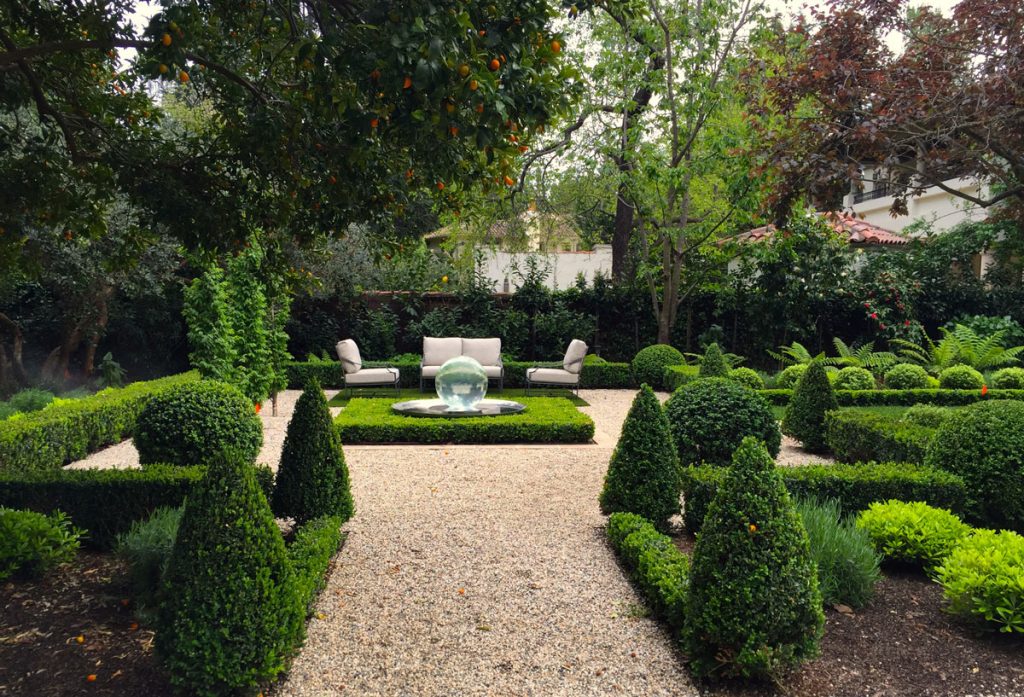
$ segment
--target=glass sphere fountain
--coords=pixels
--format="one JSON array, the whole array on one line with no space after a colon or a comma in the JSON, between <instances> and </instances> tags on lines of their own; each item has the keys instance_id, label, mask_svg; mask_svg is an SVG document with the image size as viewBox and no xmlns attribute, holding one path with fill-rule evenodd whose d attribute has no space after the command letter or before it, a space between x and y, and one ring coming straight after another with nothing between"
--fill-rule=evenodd
<instances>
[{"instance_id":1,"label":"glass sphere fountain","mask_svg":"<svg viewBox=\"0 0 1024 697\"><path fill-rule=\"evenodd\" d=\"M421 399L398 402L392 405L392 410L400 414L412 416L436 417L497 416L520 413L526 406L518 402L506 400L485 399L488 385L488 376L482 365L476 360L467 356L457 356L446 361L439 369L435 377L435 390L439 399Z\"/></svg>"}]
</instances>

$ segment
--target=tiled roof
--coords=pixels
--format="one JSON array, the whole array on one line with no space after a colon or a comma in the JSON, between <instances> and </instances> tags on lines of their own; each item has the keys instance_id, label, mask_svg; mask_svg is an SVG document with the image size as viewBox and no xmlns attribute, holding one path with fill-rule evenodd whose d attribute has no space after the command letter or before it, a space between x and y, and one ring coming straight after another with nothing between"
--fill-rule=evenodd
<instances>
[{"instance_id":1,"label":"tiled roof","mask_svg":"<svg viewBox=\"0 0 1024 697\"><path fill-rule=\"evenodd\" d=\"M835 231L847 239L850 244L897 246L909 244L909 239L894 232L859 219L847 213L831 212L822 214L831 225ZM740 242L753 241L761 241L769 238L777 231L773 224L759 227L737 235L735 239Z\"/></svg>"}]
</instances>

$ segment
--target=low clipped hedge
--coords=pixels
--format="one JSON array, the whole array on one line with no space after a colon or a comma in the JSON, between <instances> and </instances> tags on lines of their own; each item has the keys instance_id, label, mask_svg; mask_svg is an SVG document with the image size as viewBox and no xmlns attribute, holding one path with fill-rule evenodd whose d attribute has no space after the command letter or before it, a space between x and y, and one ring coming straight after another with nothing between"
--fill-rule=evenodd
<instances>
[{"instance_id":1,"label":"low clipped hedge","mask_svg":"<svg viewBox=\"0 0 1024 697\"><path fill-rule=\"evenodd\" d=\"M400 415L392 412L393 399L352 399L334 422L343 444L374 443L574 443L588 443L594 436L594 424L590 417L578 411L569 399L530 397L516 400L527 406L520 414L490 417L429 418Z\"/></svg>"},{"instance_id":2,"label":"low clipped hedge","mask_svg":"<svg viewBox=\"0 0 1024 697\"><path fill-rule=\"evenodd\" d=\"M840 462L882 461L923 463L928 449L935 437L936 429L905 421L896 417L864 412L841 409L827 413L825 421L825 439L829 448Z\"/></svg>"},{"instance_id":3,"label":"low clipped hedge","mask_svg":"<svg viewBox=\"0 0 1024 697\"><path fill-rule=\"evenodd\" d=\"M676 365L667 367L664 372L663 379L663 385L666 391L673 392L680 387L694 380L698 379L700 367L695 365Z\"/></svg>"},{"instance_id":4,"label":"low clipped hedge","mask_svg":"<svg viewBox=\"0 0 1024 697\"><path fill-rule=\"evenodd\" d=\"M675 545L670 537L660 533L651 522L636 514L620 512L611 515L608 522L607 533L610 544L634 580L650 603L655 614L662 618L676 631L681 630L685 616L685 600L688 588L689 560Z\"/></svg>"},{"instance_id":5,"label":"low clipped hedge","mask_svg":"<svg viewBox=\"0 0 1024 697\"><path fill-rule=\"evenodd\" d=\"M310 520L301 526L288 548L288 554L294 575L292 581L295 586L302 607L306 609L307 614L311 612L313 604L326 583L326 576L331 560L341 547L346 535L340 530L344 520L339 516L327 516Z\"/></svg>"},{"instance_id":6,"label":"low clipped hedge","mask_svg":"<svg viewBox=\"0 0 1024 697\"><path fill-rule=\"evenodd\" d=\"M285 364L289 389L302 389L312 377L325 388L340 388L343 384L343 374L340 362L332 361L311 361L307 362L292 362ZM581 387L588 389L625 389L635 386L629 363L585 363L581 372ZM504 366L505 370L504 387L525 387L526 369L534 367L563 367L560 361L537 362L517 361L505 361ZM419 388L419 360L386 362L374 361L364 361L364 367L375 367L389 365L398 368L400 372L400 386L404 388Z\"/></svg>"},{"instance_id":7,"label":"low clipped hedge","mask_svg":"<svg viewBox=\"0 0 1024 697\"><path fill-rule=\"evenodd\" d=\"M934 404L940 406L965 406L982 400L999 399L1024 400L1024 389L990 389L983 395L980 390L908 389L904 390L884 389L860 390L834 390L839 406L910 406L920 403ZM771 389L758 392L774 406L786 406L792 395L792 389Z\"/></svg>"},{"instance_id":8,"label":"low clipped hedge","mask_svg":"<svg viewBox=\"0 0 1024 697\"><path fill-rule=\"evenodd\" d=\"M777 466L787 488L794 497L836 500L844 514L854 513L864 509L874 502L895 499L927 502L935 506L958 511L965 510L966 490L963 480L953 474L937 469L900 463L880 463L869 462L854 464L814 465L795 467ZM726 474L728 468L706 465L685 467L682 472L684 506L683 517L686 528L695 534L701 528L709 505Z\"/></svg>"},{"instance_id":9,"label":"low clipped hedge","mask_svg":"<svg viewBox=\"0 0 1024 697\"><path fill-rule=\"evenodd\" d=\"M162 507L178 507L205 473L205 468L198 466L185 467L156 464L139 469L113 469L53 470L22 472L0 472L0 506L49 513L58 509L67 514L75 526L87 530L83 542L95 548L112 549L119 534L128 531L134 522L148 518L155 509ZM257 478L261 487L268 495L273 486L273 473L266 466L257 468Z\"/></svg>"},{"instance_id":10,"label":"low clipped hedge","mask_svg":"<svg viewBox=\"0 0 1024 697\"><path fill-rule=\"evenodd\" d=\"M176 386L199 379L198 373L191 372L150 381L134 383L123 388L106 390L88 397L67 401L13 420L0 421L0 472L21 472L58 469L106 446L120 442L132 436L135 428L137 417L151 397Z\"/></svg>"}]
</instances>

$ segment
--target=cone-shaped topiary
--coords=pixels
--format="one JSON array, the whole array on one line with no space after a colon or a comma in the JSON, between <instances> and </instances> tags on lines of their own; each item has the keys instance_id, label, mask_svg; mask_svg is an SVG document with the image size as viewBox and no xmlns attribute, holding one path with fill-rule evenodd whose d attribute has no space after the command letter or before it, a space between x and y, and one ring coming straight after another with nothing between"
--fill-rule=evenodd
<instances>
[{"instance_id":1,"label":"cone-shaped topiary","mask_svg":"<svg viewBox=\"0 0 1024 697\"><path fill-rule=\"evenodd\" d=\"M807 533L771 458L760 443L748 436L736 452L732 466L711 504L693 554L682 641L692 669L698 677L775 677L817 652L824 622L816 569L810 553Z\"/></svg>"},{"instance_id":2,"label":"cone-shaped topiary","mask_svg":"<svg viewBox=\"0 0 1024 697\"><path fill-rule=\"evenodd\" d=\"M686 357L679 351L668 344L656 344L644 348L635 355L631 365L635 380L640 384L646 383L659 388L663 387L665 370L668 366L677 365L682 365L686 363Z\"/></svg>"},{"instance_id":3,"label":"cone-shaped topiary","mask_svg":"<svg viewBox=\"0 0 1024 697\"><path fill-rule=\"evenodd\" d=\"M839 408L832 386L822 365L818 362L813 362L801 377L786 408L782 424L782 432L800 441L805 449L816 452L826 449L825 434L825 413Z\"/></svg>"},{"instance_id":4,"label":"cone-shaped topiary","mask_svg":"<svg viewBox=\"0 0 1024 697\"><path fill-rule=\"evenodd\" d=\"M299 524L323 516L338 516L347 521L355 511L349 483L349 475L338 434L334 427L328 405L323 392L316 380L311 380L298 400L288 427L273 495L272 508L278 517L293 517Z\"/></svg>"},{"instance_id":5,"label":"cone-shaped topiary","mask_svg":"<svg viewBox=\"0 0 1024 697\"><path fill-rule=\"evenodd\" d=\"M638 514L660 526L671 516L679 512L681 485L678 456L670 434L668 420L658 400L649 386L644 384L634 400L622 429L622 433L611 459L599 501L603 513L629 512Z\"/></svg>"},{"instance_id":6,"label":"cone-shaped topiary","mask_svg":"<svg viewBox=\"0 0 1024 697\"><path fill-rule=\"evenodd\" d=\"M285 669L287 660L300 643L304 630L304 609L292 583L292 572L283 539L266 499L257 483L254 468L238 453L228 451L210 464L206 475L189 494L167 569L156 643L172 684L186 693L214 697L236 693L274 678Z\"/></svg>"},{"instance_id":7,"label":"cone-shaped topiary","mask_svg":"<svg viewBox=\"0 0 1024 697\"><path fill-rule=\"evenodd\" d=\"M714 342L708 345L700 362L699 378L722 377L728 377L731 367L725 358L718 344Z\"/></svg>"}]
</instances>

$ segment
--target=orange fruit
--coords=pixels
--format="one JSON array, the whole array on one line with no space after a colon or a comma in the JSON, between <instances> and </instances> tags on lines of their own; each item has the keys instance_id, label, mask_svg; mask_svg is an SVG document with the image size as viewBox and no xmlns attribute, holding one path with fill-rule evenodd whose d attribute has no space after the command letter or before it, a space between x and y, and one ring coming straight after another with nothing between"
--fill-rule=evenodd
<instances>
[{"instance_id":1,"label":"orange fruit","mask_svg":"<svg viewBox=\"0 0 1024 697\"><path fill-rule=\"evenodd\" d=\"M557 40L553 40L551 43L551 48L554 53L560 53L562 47L560 42Z\"/></svg>"},{"instance_id":2,"label":"orange fruit","mask_svg":"<svg viewBox=\"0 0 1024 697\"><path fill-rule=\"evenodd\" d=\"M484 109L484 107L483 103L481 103L477 105L476 110L477 113L483 113Z\"/></svg>"},{"instance_id":3,"label":"orange fruit","mask_svg":"<svg viewBox=\"0 0 1024 697\"><path fill-rule=\"evenodd\" d=\"M448 113L453 113L455 110L455 104L449 101L445 104L445 108Z\"/></svg>"},{"instance_id":4,"label":"orange fruit","mask_svg":"<svg viewBox=\"0 0 1024 697\"><path fill-rule=\"evenodd\" d=\"M486 30L481 29L478 32L479 37L484 37L486 34Z\"/></svg>"},{"instance_id":5,"label":"orange fruit","mask_svg":"<svg viewBox=\"0 0 1024 697\"><path fill-rule=\"evenodd\" d=\"M166 74L169 70L168 66L165 64L161 63L158 67L158 71L162 74Z\"/></svg>"},{"instance_id":6,"label":"orange fruit","mask_svg":"<svg viewBox=\"0 0 1024 697\"><path fill-rule=\"evenodd\" d=\"M478 83L475 79L470 81L468 85L470 90L475 92L478 88Z\"/></svg>"},{"instance_id":7,"label":"orange fruit","mask_svg":"<svg viewBox=\"0 0 1024 697\"><path fill-rule=\"evenodd\" d=\"M189 82L190 78L187 72L185 71L180 71L179 74L179 79L182 83L186 83Z\"/></svg>"},{"instance_id":8,"label":"orange fruit","mask_svg":"<svg viewBox=\"0 0 1024 697\"><path fill-rule=\"evenodd\" d=\"M436 185L439 191L444 189L445 187L444 183L442 181L438 181Z\"/></svg>"},{"instance_id":9,"label":"orange fruit","mask_svg":"<svg viewBox=\"0 0 1024 697\"><path fill-rule=\"evenodd\" d=\"M88 682L94 682L98 679L96 674L90 674L86 676L87 683Z\"/></svg>"},{"instance_id":10,"label":"orange fruit","mask_svg":"<svg viewBox=\"0 0 1024 697\"><path fill-rule=\"evenodd\" d=\"M377 128L379 124L379 119L375 117L376 118L372 118L370 122L371 128Z\"/></svg>"},{"instance_id":11,"label":"orange fruit","mask_svg":"<svg viewBox=\"0 0 1024 697\"><path fill-rule=\"evenodd\" d=\"M519 149L519 152L524 153L528 151L529 147L524 145L520 145L518 149Z\"/></svg>"},{"instance_id":12,"label":"orange fruit","mask_svg":"<svg viewBox=\"0 0 1024 697\"><path fill-rule=\"evenodd\" d=\"M403 87L404 89L408 89L412 87L412 81L411 77L407 76L404 79L403 83Z\"/></svg>"},{"instance_id":13,"label":"orange fruit","mask_svg":"<svg viewBox=\"0 0 1024 697\"><path fill-rule=\"evenodd\" d=\"M506 175L504 177L504 183L508 186L513 186L515 182L510 176Z\"/></svg>"},{"instance_id":14,"label":"orange fruit","mask_svg":"<svg viewBox=\"0 0 1024 697\"><path fill-rule=\"evenodd\" d=\"M491 71L497 71L500 67L501 64L496 57L489 62L488 66Z\"/></svg>"},{"instance_id":15,"label":"orange fruit","mask_svg":"<svg viewBox=\"0 0 1024 697\"><path fill-rule=\"evenodd\" d=\"M166 47L170 46L172 42L172 38L170 34L164 33L161 39L162 45Z\"/></svg>"},{"instance_id":16,"label":"orange fruit","mask_svg":"<svg viewBox=\"0 0 1024 697\"><path fill-rule=\"evenodd\" d=\"M468 76L470 72L470 68L468 64L462 63L458 68L458 74L464 78Z\"/></svg>"},{"instance_id":17,"label":"orange fruit","mask_svg":"<svg viewBox=\"0 0 1024 697\"><path fill-rule=\"evenodd\" d=\"M410 179L412 178L414 173L412 169L411 168L406 171L405 177L406 175L406 179Z\"/></svg>"},{"instance_id":18,"label":"orange fruit","mask_svg":"<svg viewBox=\"0 0 1024 697\"><path fill-rule=\"evenodd\" d=\"M458 127L456 126L450 126L449 131L452 137L456 137L458 135L459 131Z\"/></svg>"}]
</instances>

